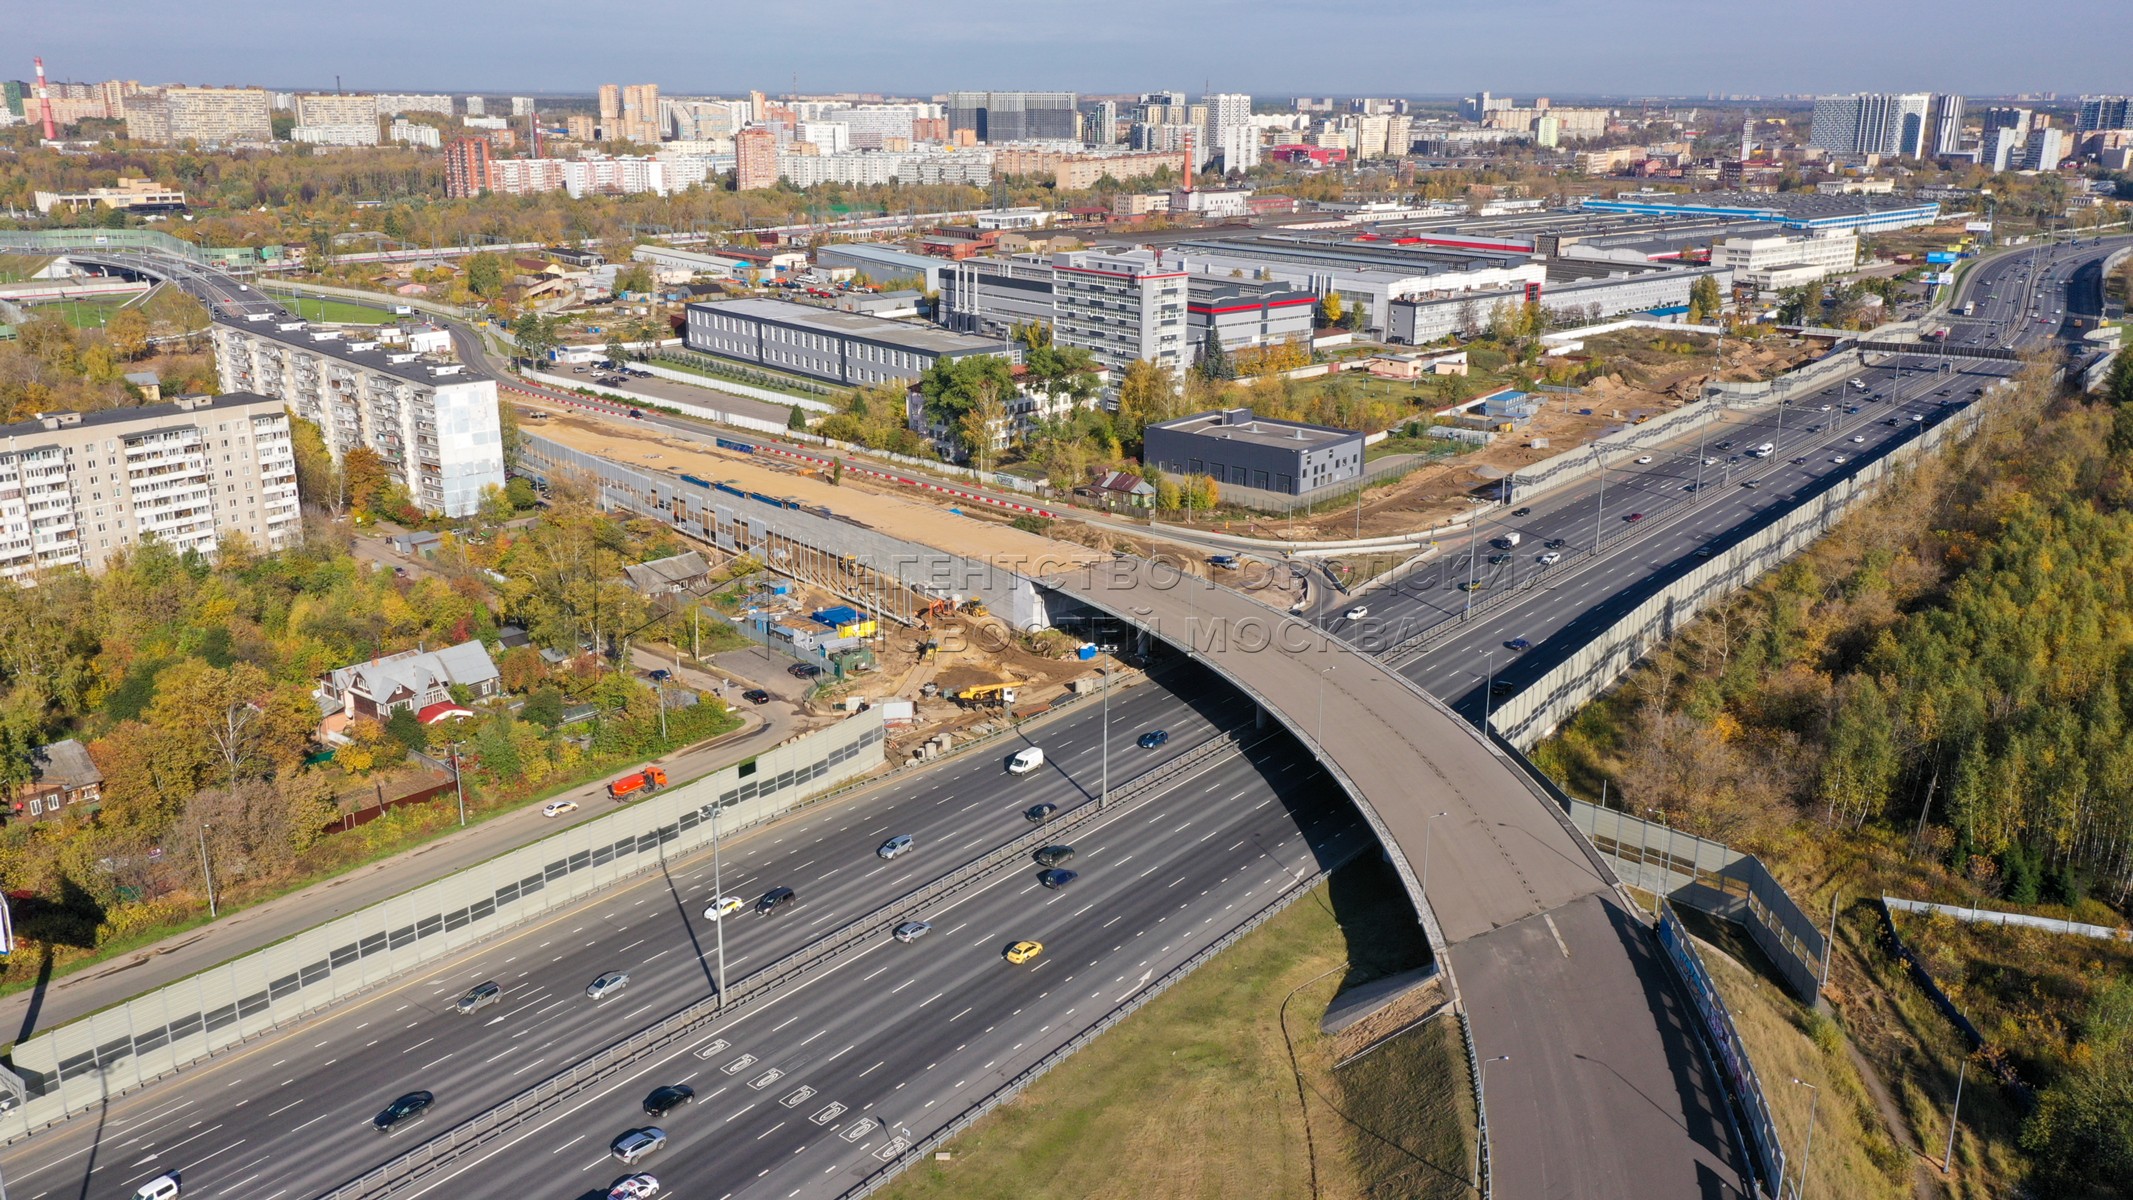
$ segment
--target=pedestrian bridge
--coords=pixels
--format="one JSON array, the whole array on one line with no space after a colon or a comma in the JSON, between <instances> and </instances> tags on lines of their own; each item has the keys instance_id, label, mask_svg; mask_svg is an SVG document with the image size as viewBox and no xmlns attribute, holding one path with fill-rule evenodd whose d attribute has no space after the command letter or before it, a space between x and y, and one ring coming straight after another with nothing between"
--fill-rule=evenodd
<instances>
[{"instance_id":1,"label":"pedestrian bridge","mask_svg":"<svg viewBox=\"0 0 2133 1200\"><path fill-rule=\"evenodd\" d=\"M1405 883L1433 947L1468 1011L1478 1058L1510 1057L1487 1071L1489 1144L1495 1195L1515 1198L1629 1196L1689 1200L1753 1194L1731 1134L1723 1088L1699 1049L1694 1011L1676 989L1641 913L1626 905L1601 863L1556 807L1500 749L1414 684L1313 625L1160 562L1119 559L1044 576L1038 582L1063 602L1079 601L1192 655L1249 695L1316 755L1354 799Z\"/></svg>"}]
</instances>

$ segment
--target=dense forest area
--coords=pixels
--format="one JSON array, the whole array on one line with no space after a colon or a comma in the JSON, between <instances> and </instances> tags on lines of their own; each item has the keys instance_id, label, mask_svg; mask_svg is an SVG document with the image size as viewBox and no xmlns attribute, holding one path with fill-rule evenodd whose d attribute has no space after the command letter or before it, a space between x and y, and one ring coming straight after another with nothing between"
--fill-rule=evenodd
<instances>
[{"instance_id":1,"label":"dense forest area","mask_svg":"<svg viewBox=\"0 0 2133 1200\"><path fill-rule=\"evenodd\" d=\"M1708 611L1537 752L1543 768L1597 799L1604 779L1618 804L1761 854L1800 896L1828 888L2046 911L2108 926L2126 926L2133 890L2133 375L2128 356L2098 399L2065 398L2033 367L2017 393L1995 404L1976 437L1917 467L1802 557ZM2059 1195L2124 1184L2133 1156L2133 1030L2122 982L2036 970L2008 1001L2032 1019L2007 1031L2043 1094L2022 1135L2038 1179Z\"/></svg>"},{"instance_id":2,"label":"dense forest area","mask_svg":"<svg viewBox=\"0 0 2133 1200\"><path fill-rule=\"evenodd\" d=\"M78 330L54 315L35 315L18 327L15 339L0 342L0 425L26 421L39 412L92 411L141 403L141 390L124 379L126 374L148 370L158 376L163 392L170 395L220 391L214 365L199 334L209 322L204 307L173 289L158 289L146 302L114 313L102 329ZM180 339L157 346L150 343L151 336Z\"/></svg>"},{"instance_id":3,"label":"dense forest area","mask_svg":"<svg viewBox=\"0 0 2133 1200\"><path fill-rule=\"evenodd\" d=\"M262 895L421 839L454 819L450 804L399 809L350 833L330 832L414 751L441 758L456 744L476 815L727 730L736 720L713 698L661 714L661 699L636 675L584 650L599 644L624 663L629 642L668 636L687 612L652 608L622 580L623 565L679 551L672 535L653 523L615 521L561 487L552 507L530 522L503 505L446 541L430 568L407 578L354 558L342 526L314 518L302 547L263 555L232 539L212 558L149 543L120 556L100 574L52 573L33 587L0 589L0 789L29 778L32 749L65 736L81 741L104 776L100 811L13 822L0 831L0 873L11 893L40 897L40 905L17 912L19 935L75 958L192 920L204 906L200 853L208 853L224 903ZM339 746L322 745L313 692L326 672L382 654L482 640L502 675L503 699L471 704L476 715L424 726L404 711L386 722L356 718ZM506 620L526 627L535 644L501 650L497 630Z\"/></svg>"}]
</instances>

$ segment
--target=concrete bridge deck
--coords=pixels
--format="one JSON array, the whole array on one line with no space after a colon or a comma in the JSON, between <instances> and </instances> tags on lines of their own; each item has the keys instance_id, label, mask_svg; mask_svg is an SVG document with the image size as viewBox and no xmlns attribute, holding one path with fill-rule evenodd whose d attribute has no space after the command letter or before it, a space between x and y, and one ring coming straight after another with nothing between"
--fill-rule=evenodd
<instances>
[{"instance_id":1,"label":"concrete bridge deck","mask_svg":"<svg viewBox=\"0 0 2133 1200\"><path fill-rule=\"evenodd\" d=\"M1198 658L1251 696L1309 746L1354 798L1400 872L1469 1012L1478 1056L1492 1060L1486 1079L1494 1195L1520 1200L1560 1197L1712 1198L1753 1194L1732 1134L1720 1081L1701 1052L1693 1011L1674 985L1642 916L1628 907L1563 819L1508 758L1435 699L1342 641L1230 589L1141 560L1118 560L1043 578L1044 587L1110 614Z\"/></svg>"}]
</instances>

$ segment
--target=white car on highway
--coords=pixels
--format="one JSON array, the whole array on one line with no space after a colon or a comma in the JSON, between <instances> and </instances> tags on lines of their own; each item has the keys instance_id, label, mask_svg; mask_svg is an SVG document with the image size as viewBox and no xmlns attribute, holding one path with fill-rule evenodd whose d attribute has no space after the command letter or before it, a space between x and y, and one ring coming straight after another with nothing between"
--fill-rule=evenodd
<instances>
[{"instance_id":1,"label":"white car on highway","mask_svg":"<svg viewBox=\"0 0 2133 1200\"><path fill-rule=\"evenodd\" d=\"M725 896L716 900L704 910L704 917L709 920L718 921L727 915L740 911L746 904L739 896Z\"/></svg>"},{"instance_id":2,"label":"white car on highway","mask_svg":"<svg viewBox=\"0 0 2133 1200\"><path fill-rule=\"evenodd\" d=\"M577 802L569 800L558 800L549 802L543 806L542 813L545 818L555 818L576 811L579 807Z\"/></svg>"},{"instance_id":3,"label":"white car on highway","mask_svg":"<svg viewBox=\"0 0 2133 1200\"><path fill-rule=\"evenodd\" d=\"M1853 444L1864 444L1865 438L1861 435L1855 435L1850 439Z\"/></svg>"},{"instance_id":4,"label":"white car on highway","mask_svg":"<svg viewBox=\"0 0 2133 1200\"><path fill-rule=\"evenodd\" d=\"M1562 558L1560 552L1550 551L1539 555L1537 561L1542 565L1551 565L1557 562Z\"/></svg>"},{"instance_id":5,"label":"white car on highway","mask_svg":"<svg viewBox=\"0 0 2133 1200\"><path fill-rule=\"evenodd\" d=\"M1832 456L1831 463L1842 465L1848 461L1847 456L1842 454Z\"/></svg>"},{"instance_id":6,"label":"white car on highway","mask_svg":"<svg viewBox=\"0 0 2133 1200\"><path fill-rule=\"evenodd\" d=\"M1347 621L1359 621L1368 616L1369 610L1368 605L1359 605L1351 608L1343 615Z\"/></svg>"},{"instance_id":7,"label":"white car on highway","mask_svg":"<svg viewBox=\"0 0 2133 1200\"><path fill-rule=\"evenodd\" d=\"M1635 462L1640 465L1647 465L1654 462L1654 457L1650 455L1645 455L1637 458Z\"/></svg>"}]
</instances>

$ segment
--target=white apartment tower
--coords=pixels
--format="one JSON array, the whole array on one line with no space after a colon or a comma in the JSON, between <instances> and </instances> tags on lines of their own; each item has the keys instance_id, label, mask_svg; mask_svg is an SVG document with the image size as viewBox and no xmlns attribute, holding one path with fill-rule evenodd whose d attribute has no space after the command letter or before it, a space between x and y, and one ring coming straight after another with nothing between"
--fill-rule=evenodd
<instances>
[{"instance_id":1,"label":"white apartment tower","mask_svg":"<svg viewBox=\"0 0 2133 1200\"><path fill-rule=\"evenodd\" d=\"M418 333L396 346L367 333L352 338L336 330L314 329L298 319L215 324L214 335L222 384L226 389L254 391L281 400L298 416L317 423L336 462L358 445L373 449L419 508L456 518L476 513L484 487L505 484L496 381L468 376L461 364L425 360L423 342L433 338L440 349L450 341L442 331Z\"/></svg>"},{"instance_id":2,"label":"white apartment tower","mask_svg":"<svg viewBox=\"0 0 2133 1200\"><path fill-rule=\"evenodd\" d=\"M256 549L277 550L297 542L301 530L294 459L288 417L280 402L257 394L183 397L170 404L85 413L54 413L0 428L0 577L21 581L49 568L74 567L95 570L113 555L153 539L176 550L212 553L225 534L242 533Z\"/></svg>"},{"instance_id":3,"label":"white apartment tower","mask_svg":"<svg viewBox=\"0 0 2133 1200\"><path fill-rule=\"evenodd\" d=\"M1182 255L1138 248L1119 252L1073 251L1054 254L1054 337L1058 344L1085 348L1107 369L1114 387L1133 361L1147 359L1176 374L1190 365L1194 352L1189 340L1188 267Z\"/></svg>"}]
</instances>

